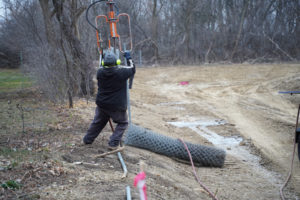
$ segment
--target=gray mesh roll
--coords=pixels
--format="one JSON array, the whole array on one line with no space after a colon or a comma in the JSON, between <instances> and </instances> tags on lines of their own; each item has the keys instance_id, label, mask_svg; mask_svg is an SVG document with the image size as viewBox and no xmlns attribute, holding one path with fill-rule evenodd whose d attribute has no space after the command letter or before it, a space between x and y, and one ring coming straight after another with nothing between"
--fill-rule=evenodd
<instances>
[{"instance_id":1,"label":"gray mesh roll","mask_svg":"<svg viewBox=\"0 0 300 200\"><path fill-rule=\"evenodd\" d=\"M145 128L134 125L130 125L127 131L125 138L125 144L132 146L149 150L153 152L167 156L189 161L189 157L187 152L182 143L177 139L175 139L155 133ZM208 146L206 146L185 142L189 149L192 156L194 162L201 166L218 167L222 167L224 164L226 154L224 150Z\"/></svg>"}]
</instances>

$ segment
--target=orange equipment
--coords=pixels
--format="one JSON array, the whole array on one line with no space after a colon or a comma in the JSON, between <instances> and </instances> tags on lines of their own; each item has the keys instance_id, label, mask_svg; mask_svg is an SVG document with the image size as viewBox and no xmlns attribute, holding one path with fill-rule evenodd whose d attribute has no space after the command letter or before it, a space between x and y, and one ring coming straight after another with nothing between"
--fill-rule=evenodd
<instances>
[{"instance_id":1,"label":"orange equipment","mask_svg":"<svg viewBox=\"0 0 300 200\"><path fill-rule=\"evenodd\" d=\"M92 27L96 29L97 46L98 46L99 53L102 54L103 47L106 46L102 43L104 43L102 36L106 30L106 27L100 26L99 20L104 19L104 22L109 25L109 34L107 34L106 42L107 40L108 44L105 45L110 49L113 48L114 50L119 49L119 51L123 53L126 51L132 51L132 41L131 30L130 17L128 14L124 13L118 14L118 8L114 0L101 0L95 2L91 4L87 10L86 15L87 20ZM96 16L95 21L95 26L89 21L88 16L88 12L90 8L96 4L102 2L106 2L106 4L108 8L108 14L106 15L100 15ZM119 33L118 35L118 27L120 20L121 17L125 17L127 21L128 27L129 49L123 49L122 45L123 41L122 42L123 38L122 39ZM116 14L115 10L116 8L117 12Z\"/></svg>"}]
</instances>

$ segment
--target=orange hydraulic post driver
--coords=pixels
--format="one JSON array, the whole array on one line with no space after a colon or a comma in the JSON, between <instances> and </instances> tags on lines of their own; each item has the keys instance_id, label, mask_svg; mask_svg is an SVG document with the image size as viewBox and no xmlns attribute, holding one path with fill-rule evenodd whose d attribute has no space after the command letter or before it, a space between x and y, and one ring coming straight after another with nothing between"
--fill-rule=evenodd
<instances>
[{"instance_id":1,"label":"orange hydraulic post driver","mask_svg":"<svg viewBox=\"0 0 300 200\"><path fill-rule=\"evenodd\" d=\"M125 51L132 51L132 41L131 30L130 17L128 14L124 13L118 14L118 8L114 0L100 0L92 3L88 8L86 12L86 18L89 24L96 30L97 44L100 55L104 54L103 53L103 48L104 44L103 43L104 41L102 37L104 31L105 33L105 28L101 27L99 27L98 22L101 18L105 20L106 24L110 25L109 26L109 32L107 40L108 42L109 43L105 45L110 49L113 48L115 52L117 48L117 39L118 41L118 48L121 53L124 53ZM118 33L117 28L120 21L120 17L126 17L127 19L128 24L129 44L129 49L127 49L127 50L122 48L122 39L120 35ZM108 15L100 15L96 16L95 23L95 25L92 24L89 19L88 16L89 9L98 3L105 3L108 7ZM117 12L115 12L115 8L116 10Z\"/></svg>"},{"instance_id":2,"label":"orange hydraulic post driver","mask_svg":"<svg viewBox=\"0 0 300 200\"><path fill-rule=\"evenodd\" d=\"M110 50L113 48L113 49L116 54L116 49L117 44L116 40L118 40L118 48L121 53L125 53L125 51L127 51L131 52L133 47L132 43L131 26L130 21L130 17L128 14L124 13L119 14L119 10L114 0L98 0L90 4L86 12L86 19L89 24L96 30L96 34L98 50L100 55L99 58L99 66L103 65L102 64L103 53L103 48L106 47ZM126 49L128 50L122 48L122 41L121 34L118 34L117 29L117 28L120 23L120 18L123 17L123 16L127 18L129 39L129 49ZM106 3L108 10L108 15L100 15L96 16L95 23L95 25L91 23L88 16L90 8L94 6L99 3ZM107 31L105 27L99 27L98 22L100 18L105 19L105 23L109 25L109 34L107 34L107 43L105 47L104 41L102 37L105 33ZM133 80L133 77L130 77L129 82L129 88L131 88ZM113 124L112 126L111 118L109 121L112 131L114 131ZM116 9L116 13L114 9Z\"/></svg>"}]
</instances>

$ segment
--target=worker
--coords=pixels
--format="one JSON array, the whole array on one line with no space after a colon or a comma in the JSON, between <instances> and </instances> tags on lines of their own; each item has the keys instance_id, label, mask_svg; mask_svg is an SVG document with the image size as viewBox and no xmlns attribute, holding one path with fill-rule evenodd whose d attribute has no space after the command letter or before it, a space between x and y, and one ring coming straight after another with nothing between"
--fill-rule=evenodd
<instances>
[{"instance_id":1,"label":"worker","mask_svg":"<svg viewBox=\"0 0 300 200\"><path fill-rule=\"evenodd\" d=\"M83 144L92 144L96 138L98 136L109 120L111 118L117 125L109 140L108 145L108 150L116 150L119 148L120 142L125 131L128 126L127 107L127 80L135 75L135 66L129 52L124 52L124 57L126 58L127 66L123 66L119 65L121 61L117 59L115 54L111 51L107 51L103 57L102 66L97 72L98 90L96 98L96 105L97 105L94 118L86 134L83 139Z\"/></svg>"}]
</instances>

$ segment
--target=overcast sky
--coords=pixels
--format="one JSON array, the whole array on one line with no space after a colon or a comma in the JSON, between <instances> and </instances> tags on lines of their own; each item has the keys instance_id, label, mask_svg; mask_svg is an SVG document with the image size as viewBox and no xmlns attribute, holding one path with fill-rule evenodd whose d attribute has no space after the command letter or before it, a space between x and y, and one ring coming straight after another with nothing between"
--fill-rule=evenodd
<instances>
[{"instance_id":1,"label":"overcast sky","mask_svg":"<svg viewBox=\"0 0 300 200\"><path fill-rule=\"evenodd\" d=\"M4 16L4 10L2 0L0 0L0 15L3 16Z\"/></svg>"}]
</instances>

